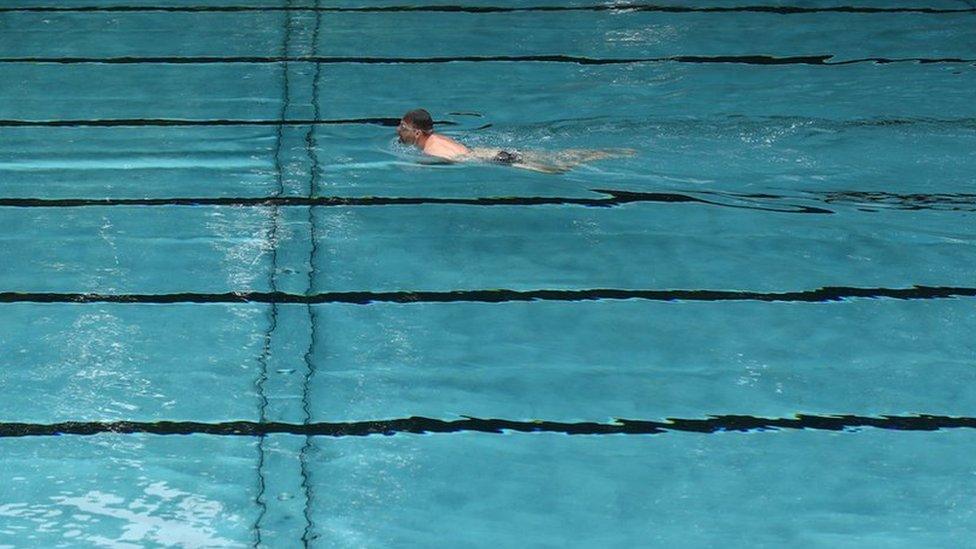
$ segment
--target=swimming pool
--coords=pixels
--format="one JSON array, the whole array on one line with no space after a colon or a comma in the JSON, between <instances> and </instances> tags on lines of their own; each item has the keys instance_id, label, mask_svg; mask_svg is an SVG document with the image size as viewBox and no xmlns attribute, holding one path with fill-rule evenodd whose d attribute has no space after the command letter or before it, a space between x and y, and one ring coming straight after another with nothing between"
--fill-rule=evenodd
<instances>
[{"instance_id":1,"label":"swimming pool","mask_svg":"<svg viewBox=\"0 0 976 549\"><path fill-rule=\"evenodd\" d=\"M889 1L866 9L839 0L611 6L575 1L549 4L494 0L408 2L209 0L8 0L0 9L0 377L0 546L535 547L966 547L976 539L976 394L976 279L976 152L976 5L956 0ZM469 144L520 149L631 147L639 153L551 176L494 166L426 165L393 142L398 115L419 105L430 109L441 130Z\"/></svg>"}]
</instances>

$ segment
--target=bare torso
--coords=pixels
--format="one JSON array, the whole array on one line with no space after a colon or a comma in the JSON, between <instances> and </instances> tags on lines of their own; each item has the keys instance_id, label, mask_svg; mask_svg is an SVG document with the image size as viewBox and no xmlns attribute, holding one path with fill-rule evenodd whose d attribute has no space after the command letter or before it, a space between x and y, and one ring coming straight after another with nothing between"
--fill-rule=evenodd
<instances>
[{"instance_id":1,"label":"bare torso","mask_svg":"<svg viewBox=\"0 0 976 549\"><path fill-rule=\"evenodd\" d=\"M586 150L580 149L563 151L556 153L542 154L529 151L520 152L514 161L502 163L518 168L547 173L565 173L581 163L599 159L633 155L635 151L629 149L611 150ZM428 155L454 162L472 161L489 162L499 162L497 155L504 150L496 148L470 148L447 136L431 133L423 144L423 152Z\"/></svg>"}]
</instances>

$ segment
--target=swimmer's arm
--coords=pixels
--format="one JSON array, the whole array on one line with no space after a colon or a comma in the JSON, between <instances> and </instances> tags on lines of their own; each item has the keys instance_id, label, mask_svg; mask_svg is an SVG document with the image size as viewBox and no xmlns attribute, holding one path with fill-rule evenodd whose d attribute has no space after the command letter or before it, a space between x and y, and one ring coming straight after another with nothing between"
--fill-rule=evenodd
<instances>
[{"instance_id":1,"label":"swimmer's arm","mask_svg":"<svg viewBox=\"0 0 976 549\"><path fill-rule=\"evenodd\" d=\"M463 156L463 160L488 162L492 161L501 150L496 148L472 148Z\"/></svg>"},{"instance_id":2,"label":"swimmer's arm","mask_svg":"<svg viewBox=\"0 0 976 549\"><path fill-rule=\"evenodd\" d=\"M571 149L544 156L524 154L522 161L511 165L514 167L552 174L560 174L568 172L580 164L592 161L610 158L636 156L636 151L632 149L605 149L599 150L577 149Z\"/></svg>"},{"instance_id":3,"label":"swimmer's arm","mask_svg":"<svg viewBox=\"0 0 976 549\"><path fill-rule=\"evenodd\" d=\"M542 162L522 159L524 160L507 165L512 167L532 171L550 174L559 174L566 173L569 169L556 165ZM502 149L494 148L472 148L469 153L462 159L469 161L490 162L494 162L498 154L502 152Z\"/></svg>"},{"instance_id":4,"label":"swimmer's arm","mask_svg":"<svg viewBox=\"0 0 976 549\"><path fill-rule=\"evenodd\" d=\"M511 167L532 171L550 174L563 174L569 172L569 168L553 165L534 162L519 162L511 164Z\"/></svg>"},{"instance_id":5,"label":"swimmer's arm","mask_svg":"<svg viewBox=\"0 0 976 549\"><path fill-rule=\"evenodd\" d=\"M453 164L456 162L449 158L438 156L428 154L424 156L417 160L418 163L426 165L448 165Z\"/></svg>"}]
</instances>

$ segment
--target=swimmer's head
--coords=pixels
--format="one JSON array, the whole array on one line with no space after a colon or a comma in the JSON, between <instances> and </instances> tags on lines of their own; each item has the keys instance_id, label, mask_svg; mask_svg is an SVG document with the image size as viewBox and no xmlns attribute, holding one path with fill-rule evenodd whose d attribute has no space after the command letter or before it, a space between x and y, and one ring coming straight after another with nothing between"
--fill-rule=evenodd
<instances>
[{"instance_id":1,"label":"swimmer's head","mask_svg":"<svg viewBox=\"0 0 976 549\"><path fill-rule=\"evenodd\" d=\"M403 116L397 129L398 138L400 143L414 145L423 140L433 132L433 121L429 112L423 109L416 109L408 112Z\"/></svg>"}]
</instances>

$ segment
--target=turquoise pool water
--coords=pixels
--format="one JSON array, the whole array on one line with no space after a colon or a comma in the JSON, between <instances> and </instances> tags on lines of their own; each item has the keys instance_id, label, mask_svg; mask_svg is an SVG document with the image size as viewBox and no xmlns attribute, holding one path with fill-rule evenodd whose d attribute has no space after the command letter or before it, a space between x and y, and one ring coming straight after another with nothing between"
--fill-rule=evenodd
<instances>
[{"instance_id":1,"label":"turquoise pool water","mask_svg":"<svg viewBox=\"0 0 976 549\"><path fill-rule=\"evenodd\" d=\"M870 6L838 0L644 4L534 3L500 0L406 2L213 0L6 0L0 11L0 547L975 547L976 531L976 213L976 3L952 0L891 0ZM522 150L627 147L638 153L552 176L489 165L430 165L395 143L393 128L403 111L428 107L443 131L469 144Z\"/></svg>"}]
</instances>

